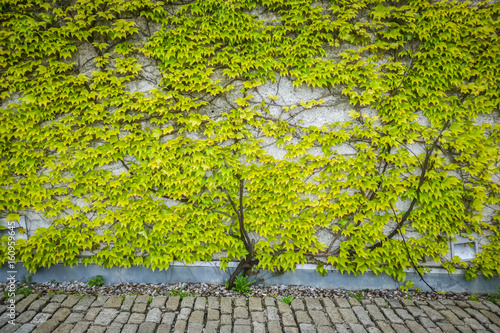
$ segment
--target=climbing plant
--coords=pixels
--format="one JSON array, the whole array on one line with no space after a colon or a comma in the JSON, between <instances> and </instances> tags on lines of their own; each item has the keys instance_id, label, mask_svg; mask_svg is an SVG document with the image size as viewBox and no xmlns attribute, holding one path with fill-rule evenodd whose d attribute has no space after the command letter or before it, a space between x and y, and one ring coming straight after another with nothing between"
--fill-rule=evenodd
<instances>
[{"instance_id":1,"label":"climbing plant","mask_svg":"<svg viewBox=\"0 0 500 333\"><path fill-rule=\"evenodd\" d=\"M498 2L360 1L185 1L20 1L1 1L0 60L0 210L10 221L27 212L36 212L49 221L26 240L17 240L18 258L30 272L56 264L97 263L105 267L138 265L166 270L173 260L191 263L222 253L221 267L236 259L239 263L227 285L232 289L235 277L252 269L293 270L297 264L315 261L322 275L328 262L342 272L358 274L371 270L404 281L409 267L423 275L429 268L421 263L432 261L452 272L465 267L469 279L481 272L488 277L500 272L499 187L500 128L499 121L500 54ZM467 263L449 255L449 243L458 236L487 238L476 258ZM319 97L288 103L279 85L287 80L297 89L313 89ZM306 121L315 112L334 112L343 105L346 118L315 124ZM7 237L3 236L0 259L7 260Z\"/></svg>"}]
</instances>

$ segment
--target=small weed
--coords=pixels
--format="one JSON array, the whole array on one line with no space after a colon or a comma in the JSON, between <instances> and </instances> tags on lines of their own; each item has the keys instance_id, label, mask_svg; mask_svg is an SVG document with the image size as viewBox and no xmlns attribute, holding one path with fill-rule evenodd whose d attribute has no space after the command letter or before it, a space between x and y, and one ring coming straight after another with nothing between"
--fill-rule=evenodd
<instances>
[{"instance_id":1,"label":"small weed","mask_svg":"<svg viewBox=\"0 0 500 333\"><path fill-rule=\"evenodd\" d=\"M61 290L57 290L59 291L56 293L61 294L64 292L64 289L59 289Z\"/></svg>"},{"instance_id":2,"label":"small weed","mask_svg":"<svg viewBox=\"0 0 500 333\"><path fill-rule=\"evenodd\" d=\"M55 293L53 292L49 292L48 295L48 296L51 300L54 296L55 298Z\"/></svg>"},{"instance_id":3,"label":"small weed","mask_svg":"<svg viewBox=\"0 0 500 333\"><path fill-rule=\"evenodd\" d=\"M360 290L358 294L353 294L352 291L350 295L353 299L354 298L359 302L361 302L363 298L363 292L361 291Z\"/></svg>"},{"instance_id":4,"label":"small weed","mask_svg":"<svg viewBox=\"0 0 500 333\"><path fill-rule=\"evenodd\" d=\"M387 300L385 303L385 307L388 308L389 307L389 303Z\"/></svg>"},{"instance_id":5,"label":"small weed","mask_svg":"<svg viewBox=\"0 0 500 333\"><path fill-rule=\"evenodd\" d=\"M152 297L150 297L149 296L148 303L151 303L152 301Z\"/></svg>"},{"instance_id":6,"label":"small weed","mask_svg":"<svg viewBox=\"0 0 500 333\"><path fill-rule=\"evenodd\" d=\"M411 300L409 301L413 301L412 296L411 298L411 294L408 293L406 297L406 299Z\"/></svg>"},{"instance_id":7,"label":"small weed","mask_svg":"<svg viewBox=\"0 0 500 333\"><path fill-rule=\"evenodd\" d=\"M248 276L240 274L240 275L236 277L234 281L234 285L233 290L237 291L239 294L246 293L249 291L250 287L251 284L255 282L256 281L248 281Z\"/></svg>"},{"instance_id":8,"label":"small weed","mask_svg":"<svg viewBox=\"0 0 500 333\"><path fill-rule=\"evenodd\" d=\"M185 298L186 297L195 296L193 297L200 296L195 294L193 295L186 291L182 291L183 287L182 287L178 290L180 291L172 291L171 294L173 296L180 296L180 298L181 300Z\"/></svg>"},{"instance_id":9,"label":"small weed","mask_svg":"<svg viewBox=\"0 0 500 333\"><path fill-rule=\"evenodd\" d=\"M284 302L286 304L290 304L294 298L294 295L289 295L291 296L285 296L282 298L282 302Z\"/></svg>"},{"instance_id":10,"label":"small weed","mask_svg":"<svg viewBox=\"0 0 500 333\"><path fill-rule=\"evenodd\" d=\"M104 282L104 278L100 275L97 275L93 277L87 283L88 286L95 287L99 287L103 285L105 281Z\"/></svg>"},{"instance_id":11,"label":"small weed","mask_svg":"<svg viewBox=\"0 0 500 333\"><path fill-rule=\"evenodd\" d=\"M488 294L487 299L488 301L495 302L500 301L500 286L498 287L497 288L498 293L496 294Z\"/></svg>"},{"instance_id":12,"label":"small weed","mask_svg":"<svg viewBox=\"0 0 500 333\"><path fill-rule=\"evenodd\" d=\"M477 295L473 294L471 294L468 299L470 301L479 301L479 299Z\"/></svg>"},{"instance_id":13,"label":"small weed","mask_svg":"<svg viewBox=\"0 0 500 333\"><path fill-rule=\"evenodd\" d=\"M23 288L19 289L16 293L17 294L21 294L25 296L27 296L33 293L33 291L31 289L27 288Z\"/></svg>"}]
</instances>

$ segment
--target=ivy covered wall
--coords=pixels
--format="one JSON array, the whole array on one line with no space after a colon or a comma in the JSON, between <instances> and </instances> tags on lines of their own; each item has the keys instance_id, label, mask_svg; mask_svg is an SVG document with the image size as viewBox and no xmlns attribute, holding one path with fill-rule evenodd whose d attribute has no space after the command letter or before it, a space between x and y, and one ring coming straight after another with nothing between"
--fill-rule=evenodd
<instances>
[{"instance_id":1,"label":"ivy covered wall","mask_svg":"<svg viewBox=\"0 0 500 333\"><path fill-rule=\"evenodd\" d=\"M173 260L187 262L220 258L223 267L232 259L240 262L229 283L239 272L262 268L282 273L308 261L318 263L318 273L325 273L324 264L329 263L342 272L359 274L369 270L405 280L405 269L413 268L424 274L430 261L451 271L465 267L469 279L481 272L489 277L500 271L499 187L500 163L500 77L499 2L339 0L324 2L271 0L255 1L55 1L9 0L1 2L0 37L0 212L11 221L27 215L28 240L17 240L17 256L31 272L62 262L66 265L97 263L106 267L139 265L166 270ZM450 242L459 236L480 239L480 253L470 262L450 255ZM6 262L8 238L3 236L0 249L0 262Z\"/></svg>"}]
</instances>

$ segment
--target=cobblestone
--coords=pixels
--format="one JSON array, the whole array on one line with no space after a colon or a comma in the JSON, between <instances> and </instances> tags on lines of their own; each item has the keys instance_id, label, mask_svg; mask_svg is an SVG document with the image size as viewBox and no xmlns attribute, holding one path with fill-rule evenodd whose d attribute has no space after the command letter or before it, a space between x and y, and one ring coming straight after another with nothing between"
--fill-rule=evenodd
<instances>
[{"instance_id":1,"label":"cobblestone","mask_svg":"<svg viewBox=\"0 0 500 333\"><path fill-rule=\"evenodd\" d=\"M307 332L328 333L332 332L347 333L393 333L456 332L463 333L500 332L500 307L492 302L468 302L445 300L424 302L405 299L376 299L359 301L353 298L317 298L294 299L290 305L271 297L262 298L256 297L187 297L181 300L179 296L160 296L152 297L148 295L134 296L101 296L97 298L93 296L58 295L51 298L29 295L16 303L16 310L21 309L15 320L15 325L8 324L6 303L0 305L0 332L33 333L85 333L119 333L165 333L169 332L186 333L247 333L300 333Z\"/></svg>"}]
</instances>

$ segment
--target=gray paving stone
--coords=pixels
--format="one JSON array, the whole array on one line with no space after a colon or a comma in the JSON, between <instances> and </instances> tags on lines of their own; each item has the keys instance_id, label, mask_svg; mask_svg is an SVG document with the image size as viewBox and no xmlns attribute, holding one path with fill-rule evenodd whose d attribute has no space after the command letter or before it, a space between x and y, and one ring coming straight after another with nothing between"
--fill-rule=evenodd
<instances>
[{"instance_id":1,"label":"gray paving stone","mask_svg":"<svg viewBox=\"0 0 500 333\"><path fill-rule=\"evenodd\" d=\"M190 315L192 311L192 309L190 308L182 308L179 313L177 319L178 320L188 320Z\"/></svg>"},{"instance_id":2,"label":"gray paving stone","mask_svg":"<svg viewBox=\"0 0 500 333\"><path fill-rule=\"evenodd\" d=\"M418 319L423 327L427 329L428 331L431 328L435 328L436 326L434 322L427 317L419 317Z\"/></svg>"},{"instance_id":3,"label":"gray paving stone","mask_svg":"<svg viewBox=\"0 0 500 333\"><path fill-rule=\"evenodd\" d=\"M477 310L472 308L467 308L464 310L483 325L487 325L491 323L490 322L489 319Z\"/></svg>"},{"instance_id":4,"label":"gray paving stone","mask_svg":"<svg viewBox=\"0 0 500 333\"><path fill-rule=\"evenodd\" d=\"M154 333L156 329L157 324L152 322L143 322L141 325L140 323L137 333Z\"/></svg>"},{"instance_id":5,"label":"gray paving stone","mask_svg":"<svg viewBox=\"0 0 500 333\"><path fill-rule=\"evenodd\" d=\"M143 322L144 322L145 318L145 314L139 313L132 313L129 318L128 323L129 324L139 324Z\"/></svg>"},{"instance_id":6,"label":"gray paving stone","mask_svg":"<svg viewBox=\"0 0 500 333\"><path fill-rule=\"evenodd\" d=\"M305 306L302 300L300 299L293 299L291 303L291 306L294 311L299 310L305 310Z\"/></svg>"},{"instance_id":7,"label":"gray paving stone","mask_svg":"<svg viewBox=\"0 0 500 333\"><path fill-rule=\"evenodd\" d=\"M219 321L208 321L205 326L205 333L217 333L219 328ZM254 327L254 331L255 333L255 329ZM168 332L170 332L169 330ZM265 331L263 332L265 333Z\"/></svg>"},{"instance_id":8,"label":"gray paving stone","mask_svg":"<svg viewBox=\"0 0 500 333\"><path fill-rule=\"evenodd\" d=\"M32 302L36 300L39 296L39 294L35 293L26 297L26 298L19 302L16 302L16 312L21 313L25 311L30 305Z\"/></svg>"},{"instance_id":9,"label":"gray paving stone","mask_svg":"<svg viewBox=\"0 0 500 333\"><path fill-rule=\"evenodd\" d=\"M321 305L321 304L318 299L310 297L306 297L304 300L306 304L307 309L310 310L323 310L323 308Z\"/></svg>"},{"instance_id":10,"label":"gray paving stone","mask_svg":"<svg viewBox=\"0 0 500 333\"><path fill-rule=\"evenodd\" d=\"M299 324L300 330L301 333L315 333L317 332L314 326L315 325L309 324Z\"/></svg>"},{"instance_id":11,"label":"gray paving stone","mask_svg":"<svg viewBox=\"0 0 500 333\"><path fill-rule=\"evenodd\" d=\"M436 322L436 324L440 327L443 332L448 333L458 333L458 329L457 331L454 326L449 323L443 322Z\"/></svg>"},{"instance_id":12,"label":"gray paving stone","mask_svg":"<svg viewBox=\"0 0 500 333\"><path fill-rule=\"evenodd\" d=\"M377 326L378 326L383 333L396 333L392 328L388 322L386 321L376 321Z\"/></svg>"},{"instance_id":13,"label":"gray paving stone","mask_svg":"<svg viewBox=\"0 0 500 333\"><path fill-rule=\"evenodd\" d=\"M36 327L36 325L29 323L27 323L23 325L16 331L14 332L18 333L29 333L33 331Z\"/></svg>"},{"instance_id":14,"label":"gray paving stone","mask_svg":"<svg viewBox=\"0 0 500 333\"><path fill-rule=\"evenodd\" d=\"M363 307L359 306L353 306L352 309L353 311L356 315L361 324L368 327L375 326L375 323L371 320L369 315L368 313Z\"/></svg>"},{"instance_id":15,"label":"gray paving stone","mask_svg":"<svg viewBox=\"0 0 500 333\"><path fill-rule=\"evenodd\" d=\"M498 326L500 326L500 318L495 314L487 310L480 310L481 314L482 314L486 317L493 323Z\"/></svg>"},{"instance_id":16,"label":"gray paving stone","mask_svg":"<svg viewBox=\"0 0 500 333\"><path fill-rule=\"evenodd\" d=\"M381 310L385 316L386 317L388 318L391 323L403 324L404 323L402 319L398 317L394 311L392 309L388 308L381 308Z\"/></svg>"},{"instance_id":17,"label":"gray paving stone","mask_svg":"<svg viewBox=\"0 0 500 333\"><path fill-rule=\"evenodd\" d=\"M61 323L53 332L54 333L70 333L74 326L74 324Z\"/></svg>"},{"instance_id":18,"label":"gray paving stone","mask_svg":"<svg viewBox=\"0 0 500 333\"><path fill-rule=\"evenodd\" d=\"M459 332L464 333L474 333L474 331L468 326L458 326L456 327Z\"/></svg>"},{"instance_id":19,"label":"gray paving stone","mask_svg":"<svg viewBox=\"0 0 500 333\"><path fill-rule=\"evenodd\" d=\"M62 307L71 308L73 308L80 300L81 299L80 296L73 295L69 295L61 304Z\"/></svg>"},{"instance_id":20,"label":"gray paving stone","mask_svg":"<svg viewBox=\"0 0 500 333\"><path fill-rule=\"evenodd\" d=\"M234 299L234 306L237 307L246 307L246 298L243 298L239 297Z\"/></svg>"},{"instance_id":21,"label":"gray paving stone","mask_svg":"<svg viewBox=\"0 0 500 333\"><path fill-rule=\"evenodd\" d=\"M334 304L332 300L327 298L323 298L323 303L326 311L332 323L336 324L338 323L339 324L343 323L343 319L341 317L337 307Z\"/></svg>"},{"instance_id":22,"label":"gray paving stone","mask_svg":"<svg viewBox=\"0 0 500 333\"><path fill-rule=\"evenodd\" d=\"M446 308L441 302L437 301L429 301L428 303L430 307L431 307L436 310L446 310Z\"/></svg>"},{"instance_id":23,"label":"gray paving stone","mask_svg":"<svg viewBox=\"0 0 500 333\"><path fill-rule=\"evenodd\" d=\"M166 310L170 312L174 312L178 309L180 301L180 297L178 296L170 296L167 301L166 306Z\"/></svg>"},{"instance_id":24,"label":"gray paving stone","mask_svg":"<svg viewBox=\"0 0 500 333\"><path fill-rule=\"evenodd\" d=\"M50 299L50 302L54 302L61 303L67 298L67 295L62 294L58 294L56 295Z\"/></svg>"},{"instance_id":25,"label":"gray paving stone","mask_svg":"<svg viewBox=\"0 0 500 333\"><path fill-rule=\"evenodd\" d=\"M126 324L128 322L130 315L130 313L128 312L120 312L113 322L113 323Z\"/></svg>"},{"instance_id":26,"label":"gray paving stone","mask_svg":"<svg viewBox=\"0 0 500 333\"><path fill-rule=\"evenodd\" d=\"M100 295L102 296L98 296L96 300L92 303L91 307L103 307L107 300L108 300L109 296L108 296Z\"/></svg>"},{"instance_id":27,"label":"gray paving stone","mask_svg":"<svg viewBox=\"0 0 500 333\"><path fill-rule=\"evenodd\" d=\"M269 297L265 297L264 302L264 306L267 307L271 306L275 307L276 306L276 302L274 298Z\"/></svg>"},{"instance_id":28,"label":"gray paving stone","mask_svg":"<svg viewBox=\"0 0 500 333\"><path fill-rule=\"evenodd\" d=\"M120 309L122 305L123 299L123 297L118 295L113 295L108 298L108 300L104 303L103 307L105 308Z\"/></svg>"},{"instance_id":29,"label":"gray paving stone","mask_svg":"<svg viewBox=\"0 0 500 333\"><path fill-rule=\"evenodd\" d=\"M463 321L475 331L484 330L485 330L484 326L481 325L476 319L472 318L464 318Z\"/></svg>"},{"instance_id":30,"label":"gray paving stone","mask_svg":"<svg viewBox=\"0 0 500 333\"><path fill-rule=\"evenodd\" d=\"M25 324L31 321L37 313L34 311L28 310L19 315L14 321L17 323L21 324Z\"/></svg>"},{"instance_id":31,"label":"gray paving stone","mask_svg":"<svg viewBox=\"0 0 500 333\"><path fill-rule=\"evenodd\" d=\"M139 295L136 300L135 303L142 303L149 304L150 302L150 300L151 296L149 295Z\"/></svg>"},{"instance_id":32,"label":"gray paving stone","mask_svg":"<svg viewBox=\"0 0 500 333\"><path fill-rule=\"evenodd\" d=\"M464 325L464 322L457 317L451 310L441 310L440 313L444 316L447 321L453 325Z\"/></svg>"},{"instance_id":33,"label":"gray paving stone","mask_svg":"<svg viewBox=\"0 0 500 333\"><path fill-rule=\"evenodd\" d=\"M54 319L49 319L43 323L34 330L33 329L33 333L52 333L56 328L59 324L59 321L58 321Z\"/></svg>"},{"instance_id":34,"label":"gray paving stone","mask_svg":"<svg viewBox=\"0 0 500 333\"><path fill-rule=\"evenodd\" d=\"M281 333L283 332L280 324L279 321L276 321L272 320L274 321L270 321L267 323L268 331L270 333Z\"/></svg>"},{"instance_id":35,"label":"gray paving stone","mask_svg":"<svg viewBox=\"0 0 500 333\"><path fill-rule=\"evenodd\" d=\"M38 325L43 323L47 321L52 315L51 314L43 313L37 313L33 319L32 319L31 323Z\"/></svg>"},{"instance_id":36,"label":"gray paving stone","mask_svg":"<svg viewBox=\"0 0 500 333\"><path fill-rule=\"evenodd\" d=\"M336 324L335 327L338 333L350 333L349 328L348 330L347 325L343 324Z\"/></svg>"},{"instance_id":37,"label":"gray paving stone","mask_svg":"<svg viewBox=\"0 0 500 333\"><path fill-rule=\"evenodd\" d=\"M463 309L466 308L470 307L471 306L467 303L463 301L455 301L455 304L459 307Z\"/></svg>"},{"instance_id":38,"label":"gray paving stone","mask_svg":"<svg viewBox=\"0 0 500 333\"><path fill-rule=\"evenodd\" d=\"M374 298L374 300L375 304L379 307L385 307L390 306L387 304L389 304L385 299L380 297L378 297Z\"/></svg>"},{"instance_id":39,"label":"gray paving stone","mask_svg":"<svg viewBox=\"0 0 500 333\"><path fill-rule=\"evenodd\" d=\"M480 302L476 301L466 301L466 302L470 307L475 309L478 310L488 310L487 306L486 306Z\"/></svg>"},{"instance_id":40,"label":"gray paving stone","mask_svg":"<svg viewBox=\"0 0 500 333\"><path fill-rule=\"evenodd\" d=\"M375 321L384 321L385 319L384 315L382 313L376 305L370 304L371 305L366 305L366 310L368 310L370 317Z\"/></svg>"},{"instance_id":41,"label":"gray paving stone","mask_svg":"<svg viewBox=\"0 0 500 333\"><path fill-rule=\"evenodd\" d=\"M352 323L357 324L358 322L358 321L354 313L351 309L341 308L339 311L342 317L346 323Z\"/></svg>"},{"instance_id":42,"label":"gray paving stone","mask_svg":"<svg viewBox=\"0 0 500 333\"><path fill-rule=\"evenodd\" d=\"M84 316L82 313L70 313L70 314L66 319L64 322L64 323L71 324L75 324L83 320Z\"/></svg>"},{"instance_id":43,"label":"gray paving stone","mask_svg":"<svg viewBox=\"0 0 500 333\"><path fill-rule=\"evenodd\" d=\"M234 310L233 316L235 319L239 319L239 318L243 319L247 319L249 316L248 311L246 307L236 307Z\"/></svg>"},{"instance_id":44,"label":"gray paving stone","mask_svg":"<svg viewBox=\"0 0 500 333\"><path fill-rule=\"evenodd\" d=\"M219 320L220 316L219 311L214 309L208 309L207 316L207 321L215 321Z\"/></svg>"},{"instance_id":45,"label":"gray paving stone","mask_svg":"<svg viewBox=\"0 0 500 333\"><path fill-rule=\"evenodd\" d=\"M500 315L500 307L493 303L494 302L488 301L483 301L483 304L489 308L489 310L498 315Z\"/></svg>"},{"instance_id":46,"label":"gray paving stone","mask_svg":"<svg viewBox=\"0 0 500 333\"><path fill-rule=\"evenodd\" d=\"M106 327L101 326L97 326L97 325L95 326L91 326L87 332L88 333L105 333L106 329Z\"/></svg>"},{"instance_id":47,"label":"gray paving stone","mask_svg":"<svg viewBox=\"0 0 500 333\"><path fill-rule=\"evenodd\" d=\"M324 312L311 310L309 313L313 321L316 326L326 326L330 325L330 323Z\"/></svg>"},{"instance_id":48,"label":"gray paving stone","mask_svg":"<svg viewBox=\"0 0 500 333\"><path fill-rule=\"evenodd\" d=\"M28 310L32 310L37 312L41 310L48 302L47 300L38 299L38 300L33 301L30 305L28 309Z\"/></svg>"},{"instance_id":49,"label":"gray paving stone","mask_svg":"<svg viewBox=\"0 0 500 333\"><path fill-rule=\"evenodd\" d=\"M175 313L171 312L168 312L164 314L163 313L162 322L160 323L165 324L171 326L172 326L175 318Z\"/></svg>"},{"instance_id":50,"label":"gray paving stone","mask_svg":"<svg viewBox=\"0 0 500 333\"><path fill-rule=\"evenodd\" d=\"M165 306L167 298L166 296L157 296L153 298L151 303L150 306L152 308L160 308Z\"/></svg>"},{"instance_id":51,"label":"gray paving stone","mask_svg":"<svg viewBox=\"0 0 500 333\"><path fill-rule=\"evenodd\" d=\"M394 310L398 316L404 320L414 320L414 319L407 310L400 308Z\"/></svg>"},{"instance_id":52,"label":"gray paving stone","mask_svg":"<svg viewBox=\"0 0 500 333\"><path fill-rule=\"evenodd\" d=\"M50 313L52 314L56 312L61 306L61 304L59 303L49 303L43 308L42 312L46 313Z\"/></svg>"},{"instance_id":53,"label":"gray paving stone","mask_svg":"<svg viewBox=\"0 0 500 333\"><path fill-rule=\"evenodd\" d=\"M188 296L190 297L185 297L181 302L181 308L188 308L192 309L194 306L195 297Z\"/></svg>"},{"instance_id":54,"label":"gray paving stone","mask_svg":"<svg viewBox=\"0 0 500 333\"><path fill-rule=\"evenodd\" d=\"M309 324L312 323L312 320L307 311L297 311L296 310L295 315L297 322L299 325L303 323ZM272 320L276 320L278 319L274 319Z\"/></svg>"},{"instance_id":55,"label":"gray paving stone","mask_svg":"<svg viewBox=\"0 0 500 333\"><path fill-rule=\"evenodd\" d=\"M349 300L348 301L351 306L361 306L361 303L356 299L351 297L347 299Z\"/></svg>"},{"instance_id":56,"label":"gray paving stone","mask_svg":"<svg viewBox=\"0 0 500 333\"><path fill-rule=\"evenodd\" d=\"M255 333L266 333L266 327L264 323L260 322L253 322L252 324L254 332ZM285 329L285 333L286 332L289 327L286 327ZM296 332L298 333L298 331Z\"/></svg>"},{"instance_id":57,"label":"gray paving stone","mask_svg":"<svg viewBox=\"0 0 500 333\"><path fill-rule=\"evenodd\" d=\"M350 305L348 301L344 298L334 297L334 301L336 305L340 308L350 308Z\"/></svg>"},{"instance_id":58,"label":"gray paving stone","mask_svg":"<svg viewBox=\"0 0 500 333\"><path fill-rule=\"evenodd\" d=\"M352 332L355 333L367 333L367 332L363 326L361 324L349 323L349 326Z\"/></svg>"},{"instance_id":59,"label":"gray paving stone","mask_svg":"<svg viewBox=\"0 0 500 333\"><path fill-rule=\"evenodd\" d=\"M392 326L397 333L411 333L404 325L400 324L392 324Z\"/></svg>"},{"instance_id":60,"label":"gray paving stone","mask_svg":"<svg viewBox=\"0 0 500 333\"><path fill-rule=\"evenodd\" d=\"M199 310L204 311L206 307L207 301L208 300L204 297L197 297L195 301L194 308L194 310Z\"/></svg>"},{"instance_id":61,"label":"gray paving stone","mask_svg":"<svg viewBox=\"0 0 500 333\"><path fill-rule=\"evenodd\" d=\"M282 320L283 326L287 327L291 326L292 327L296 327L297 325L294 318L293 314L288 312L286 312L282 314Z\"/></svg>"},{"instance_id":62,"label":"gray paving stone","mask_svg":"<svg viewBox=\"0 0 500 333\"><path fill-rule=\"evenodd\" d=\"M148 303L138 303L136 301L132 308L131 312L138 313L145 313L147 308Z\"/></svg>"},{"instance_id":63,"label":"gray paving stone","mask_svg":"<svg viewBox=\"0 0 500 333\"><path fill-rule=\"evenodd\" d=\"M22 327L22 325L18 323L13 323L15 324L7 324L3 327L0 329L2 329L2 333L13 333L15 332ZM50 331L42 331L47 333ZM52 333L51 331L50 333Z\"/></svg>"},{"instance_id":64,"label":"gray paving stone","mask_svg":"<svg viewBox=\"0 0 500 333\"><path fill-rule=\"evenodd\" d=\"M242 326L246 326L244 325L250 326L251 322L250 323L250 319L236 319L233 324L235 326L237 325Z\"/></svg>"},{"instance_id":65,"label":"gray paving stone","mask_svg":"<svg viewBox=\"0 0 500 333\"><path fill-rule=\"evenodd\" d=\"M60 322L61 322L65 321L68 316L69 316L71 312L70 309L66 308L60 308L59 310L52 315L52 319L54 319Z\"/></svg>"},{"instance_id":66,"label":"gray paving stone","mask_svg":"<svg viewBox=\"0 0 500 333\"><path fill-rule=\"evenodd\" d=\"M261 311L263 310L261 302L261 299L257 297L249 297L249 309L251 312L256 311Z\"/></svg>"},{"instance_id":67,"label":"gray paving stone","mask_svg":"<svg viewBox=\"0 0 500 333\"><path fill-rule=\"evenodd\" d=\"M440 300L438 301L446 307L451 306L455 306L455 302L452 300L446 299L442 299L444 300Z\"/></svg>"},{"instance_id":68,"label":"gray paving stone","mask_svg":"<svg viewBox=\"0 0 500 333\"><path fill-rule=\"evenodd\" d=\"M85 296L73 307L72 311L75 312L83 312L88 310L93 302L94 302L96 298L91 296Z\"/></svg>"},{"instance_id":69,"label":"gray paving stone","mask_svg":"<svg viewBox=\"0 0 500 333\"><path fill-rule=\"evenodd\" d=\"M406 325L412 333L426 333L427 331L426 329L415 321L411 320L408 320L404 323L406 323Z\"/></svg>"},{"instance_id":70,"label":"gray paving stone","mask_svg":"<svg viewBox=\"0 0 500 333\"><path fill-rule=\"evenodd\" d=\"M94 324L100 326L109 326L113 320L117 317L119 311L114 308L104 308L98 315L95 320Z\"/></svg>"},{"instance_id":71,"label":"gray paving stone","mask_svg":"<svg viewBox=\"0 0 500 333\"><path fill-rule=\"evenodd\" d=\"M298 328L294 327L285 327L284 329L284 333L299 333L299 332ZM259 333L263 333L266 331L264 330L262 331L263 330L259 331ZM254 333L256 333L255 327L254 329Z\"/></svg>"},{"instance_id":72,"label":"gray paving stone","mask_svg":"<svg viewBox=\"0 0 500 333\"><path fill-rule=\"evenodd\" d=\"M458 318L462 319L466 318L470 318L471 316L461 308L460 308L457 306L448 306L448 309L452 311Z\"/></svg>"},{"instance_id":73,"label":"gray paving stone","mask_svg":"<svg viewBox=\"0 0 500 333\"><path fill-rule=\"evenodd\" d=\"M92 309L88 310L84 318L87 321L94 321L95 319L102 309L100 308L90 308Z\"/></svg>"},{"instance_id":74,"label":"gray paving stone","mask_svg":"<svg viewBox=\"0 0 500 333\"><path fill-rule=\"evenodd\" d=\"M86 321L81 321L77 323L76 323L74 327L71 332L72 333L82 333L86 332L91 323L92 322Z\"/></svg>"},{"instance_id":75,"label":"gray paving stone","mask_svg":"<svg viewBox=\"0 0 500 333\"><path fill-rule=\"evenodd\" d=\"M174 333L184 333L185 330L187 325L187 321L185 320L177 320L174 327ZM228 327L231 328L231 326Z\"/></svg>"},{"instance_id":76,"label":"gray paving stone","mask_svg":"<svg viewBox=\"0 0 500 333\"><path fill-rule=\"evenodd\" d=\"M157 329L156 333L170 333L171 331L171 326L169 326L165 324L160 324Z\"/></svg>"},{"instance_id":77,"label":"gray paving stone","mask_svg":"<svg viewBox=\"0 0 500 333\"><path fill-rule=\"evenodd\" d=\"M283 301L278 301L280 302L277 302L278 307L278 311L281 313L286 313L284 312L292 313L292 309L291 309L290 305L287 304L282 302Z\"/></svg>"},{"instance_id":78,"label":"gray paving stone","mask_svg":"<svg viewBox=\"0 0 500 333\"><path fill-rule=\"evenodd\" d=\"M405 309L415 318L425 316L427 315L419 308L414 306L410 306Z\"/></svg>"},{"instance_id":79,"label":"gray paving stone","mask_svg":"<svg viewBox=\"0 0 500 333\"><path fill-rule=\"evenodd\" d=\"M126 295L123 303L120 308L121 311L131 312L131 310L135 301L135 299L138 297L135 295Z\"/></svg>"},{"instance_id":80,"label":"gray paving stone","mask_svg":"<svg viewBox=\"0 0 500 333\"><path fill-rule=\"evenodd\" d=\"M216 297L210 296L212 297L208 297L208 307L212 309L219 309L220 305L219 303L219 299Z\"/></svg>"},{"instance_id":81,"label":"gray paving stone","mask_svg":"<svg viewBox=\"0 0 500 333\"><path fill-rule=\"evenodd\" d=\"M203 331L203 324L197 323L188 323L187 333L202 333ZM236 329L235 330L236 332Z\"/></svg>"},{"instance_id":82,"label":"gray paving stone","mask_svg":"<svg viewBox=\"0 0 500 333\"><path fill-rule=\"evenodd\" d=\"M278 309L275 307L268 307L266 308L267 316L269 321L279 321Z\"/></svg>"},{"instance_id":83,"label":"gray paving stone","mask_svg":"<svg viewBox=\"0 0 500 333\"><path fill-rule=\"evenodd\" d=\"M148 322L160 323L162 314L161 310L158 308L154 308L150 310L147 315L145 321Z\"/></svg>"},{"instance_id":84,"label":"gray paving stone","mask_svg":"<svg viewBox=\"0 0 500 333\"><path fill-rule=\"evenodd\" d=\"M25 296L22 294L16 294L14 298L16 304L20 302L20 301L26 297L27 296Z\"/></svg>"},{"instance_id":85,"label":"gray paving stone","mask_svg":"<svg viewBox=\"0 0 500 333\"><path fill-rule=\"evenodd\" d=\"M221 313L224 314L231 314L232 312L232 302L231 298L227 297L222 297L221 300L220 309L221 307Z\"/></svg>"},{"instance_id":86,"label":"gray paving stone","mask_svg":"<svg viewBox=\"0 0 500 333\"><path fill-rule=\"evenodd\" d=\"M401 299L400 301L401 303L404 307L415 306L414 302L412 300L408 299Z\"/></svg>"},{"instance_id":87,"label":"gray paving stone","mask_svg":"<svg viewBox=\"0 0 500 333\"><path fill-rule=\"evenodd\" d=\"M232 326L230 325L221 325L220 327L220 331L218 332L223 333L231 333L232 331Z\"/></svg>"},{"instance_id":88,"label":"gray paving stone","mask_svg":"<svg viewBox=\"0 0 500 333\"><path fill-rule=\"evenodd\" d=\"M256 312L251 312L251 317L253 322L265 323L265 316L263 311L254 311Z\"/></svg>"},{"instance_id":89,"label":"gray paving stone","mask_svg":"<svg viewBox=\"0 0 500 333\"><path fill-rule=\"evenodd\" d=\"M120 333L121 331L121 327L108 327L105 333Z\"/></svg>"},{"instance_id":90,"label":"gray paving stone","mask_svg":"<svg viewBox=\"0 0 500 333\"><path fill-rule=\"evenodd\" d=\"M193 312L190 317L188 322L190 323L203 324L204 320L204 311L193 311Z\"/></svg>"},{"instance_id":91,"label":"gray paving stone","mask_svg":"<svg viewBox=\"0 0 500 333\"><path fill-rule=\"evenodd\" d=\"M5 305L0 305L0 315L2 314L7 310L7 306Z\"/></svg>"},{"instance_id":92,"label":"gray paving stone","mask_svg":"<svg viewBox=\"0 0 500 333\"><path fill-rule=\"evenodd\" d=\"M491 325L487 325L486 328L487 328L491 331L495 333L500 333L500 327L494 324L489 324Z\"/></svg>"},{"instance_id":93,"label":"gray paving stone","mask_svg":"<svg viewBox=\"0 0 500 333\"><path fill-rule=\"evenodd\" d=\"M437 311L428 306L427 306L423 305L425 306L420 306L420 307L427 315L432 321L444 320L444 317Z\"/></svg>"},{"instance_id":94,"label":"gray paving stone","mask_svg":"<svg viewBox=\"0 0 500 333\"><path fill-rule=\"evenodd\" d=\"M383 333L376 327L368 327L367 329L368 333Z\"/></svg>"},{"instance_id":95,"label":"gray paving stone","mask_svg":"<svg viewBox=\"0 0 500 333\"><path fill-rule=\"evenodd\" d=\"M231 325L232 323L232 319L231 315L225 314L226 315L221 315L221 325Z\"/></svg>"}]
</instances>

